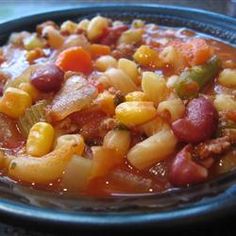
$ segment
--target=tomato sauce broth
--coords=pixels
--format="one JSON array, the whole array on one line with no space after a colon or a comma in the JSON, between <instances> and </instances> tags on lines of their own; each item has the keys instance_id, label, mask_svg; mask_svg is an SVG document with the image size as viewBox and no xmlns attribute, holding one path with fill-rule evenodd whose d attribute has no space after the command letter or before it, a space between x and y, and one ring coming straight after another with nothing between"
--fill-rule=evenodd
<instances>
[{"instance_id":1,"label":"tomato sauce broth","mask_svg":"<svg viewBox=\"0 0 236 236\"><path fill-rule=\"evenodd\" d=\"M56 192L60 192L60 194L72 193L78 195L106 196L113 195L161 192L176 186L170 181L170 174L172 166L180 152L185 147L186 141L181 139L173 153L163 160L159 161L147 168L140 170L134 166L124 157L121 163L117 164L109 170L105 176L99 177L92 179L86 187L81 190L76 190L65 187L61 178L46 184L31 183L12 177L18 183L37 189ZM56 130L56 135L63 134L74 134L79 133L85 138L85 151L81 154L86 156L89 160L93 159L91 147L97 145L102 145L104 137L109 129L101 128L104 120L112 117L105 112L97 108L95 103L94 108L87 108L74 112L61 121L53 121L51 122ZM156 50L160 54L164 48L176 41L186 42L191 39L202 38L201 34L185 28L175 28L161 27L153 24L145 25L141 41L132 46L136 51L140 45L147 45ZM214 178L218 175L230 170L236 166L236 163L232 164L231 160L236 158L235 149L233 145L225 152L208 156L206 161L200 156L195 157L199 151L194 143L193 152L193 156L194 164L189 160L188 164L197 172L204 172L203 168L207 168L209 178ZM3 149L10 149L12 153L24 153L26 138L21 134L16 121L0 113L0 143ZM9 76L12 80L19 76L29 64L23 56L25 52L20 49L8 46L4 48L3 55L7 55L4 62L1 65L1 70ZM236 48L223 42L204 36L206 42L212 49L217 56L221 59L223 68L236 69ZM235 96L235 88L226 88L218 83L218 76L202 88L201 93L211 99L217 94L228 94ZM141 70L154 72L167 78L173 75L179 75L183 71L191 67L189 64L183 69L177 70L171 63L164 63L162 67L158 66L139 65ZM131 141L130 148L134 146L147 138L147 135L141 133L135 126L130 129L131 137ZM46 48L47 52L47 56L37 59L35 63L43 64L46 61L53 61L60 50ZM54 90L52 93L46 94L43 91L39 96L44 99L53 100L54 94ZM99 83L95 83L100 93L106 90L104 86ZM94 82L100 76L100 72L94 70ZM182 99L185 106L190 104L191 99ZM110 47L111 53L119 48L115 44ZM99 39L95 40L96 44L103 40L108 35L106 34ZM219 120L219 128L229 121ZM205 161L211 162L212 158L214 163L207 167ZM123 58L130 58L130 55L124 53ZM90 73L91 81L93 81L93 73ZM217 134L214 134L212 138L218 138ZM223 119L221 112L217 115ZM109 90L113 96L112 88ZM123 30L116 35L121 35ZM5 175L4 169L1 175ZM223 146L222 141L219 145ZM225 154L228 158L224 159Z\"/></svg>"}]
</instances>

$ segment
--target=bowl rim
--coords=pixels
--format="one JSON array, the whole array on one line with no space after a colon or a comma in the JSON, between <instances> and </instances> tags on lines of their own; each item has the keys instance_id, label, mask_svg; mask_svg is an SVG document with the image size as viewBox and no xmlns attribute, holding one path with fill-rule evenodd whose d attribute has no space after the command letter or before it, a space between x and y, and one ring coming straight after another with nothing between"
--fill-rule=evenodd
<instances>
[{"instance_id":1,"label":"bowl rim","mask_svg":"<svg viewBox=\"0 0 236 236\"><path fill-rule=\"evenodd\" d=\"M46 11L40 13L32 14L28 14L25 16L21 17L17 17L4 21L3 20L0 24L1 27L4 24L15 23L15 21L28 20L33 17L36 18L41 18L45 16L47 17L49 13L51 16L55 15L59 15L57 14L68 12L68 13L73 12L78 10L81 12L88 9L93 10L101 10L104 8L116 7L129 9L134 10L142 8L145 9L151 8L156 9L167 10L188 11L192 13L197 14L203 15L208 17L209 16L214 18L221 19L225 22L234 23L236 23L236 18L216 12L211 11L207 10L189 7L174 5L157 4L153 3L119 3L96 3L91 6L91 4L89 3L84 3L84 2L79 4L81 5L74 8L70 7L66 7L58 9Z\"/></svg>"},{"instance_id":2,"label":"bowl rim","mask_svg":"<svg viewBox=\"0 0 236 236\"><path fill-rule=\"evenodd\" d=\"M1 218L18 219L19 221L30 222L33 224L56 225L60 227L69 227L84 228L94 230L101 228L116 228L120 227L128 229L133 226L137 228L150 227L148 226L165 228L171 225L176 226L190 224L215 219L236 211L236 186L233 185L229 190L222 194L213 197L209 200L196 205L193 204L188 207L182 208L176 211L156 212L135 213L131 214L123 213L118 215L114 213L101 213L97 214L87 213L75 213L65 212L58 210L46 209L28 205L18 204L10 200L0 199L0 208ZM0 23L0 31L9 32L9 28L14 28L14 25L21 25L26 22L30 23L32 18L36 21L43 21L49 17L58 16L68 16L72 13L76 12L81 13L86 13L87 11L100 12L117 7L135 11L136 10L140 11L144 10L153 12L158 9L164 12L167 11L171 11L188 12L202 17L202 19L212 23L218 20L217 25L223 27L227 25L236 32L236 19L218 13L186 7L162 5L158 4L131 4L104 3L100 4L83 4L79 7L73 8L66 8L25 16Z\"/></svg>"}]
</instances>

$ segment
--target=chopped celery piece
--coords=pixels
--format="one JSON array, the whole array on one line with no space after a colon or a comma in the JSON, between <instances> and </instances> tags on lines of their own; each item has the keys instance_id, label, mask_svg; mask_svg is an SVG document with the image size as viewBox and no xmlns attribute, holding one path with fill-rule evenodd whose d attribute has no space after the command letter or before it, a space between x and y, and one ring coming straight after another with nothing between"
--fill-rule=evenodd
<instances>
[{"instance_id":1,"label":"chopped celery piece","mask_svg":"<svg viewBox=\"0 0 236 236\"><path fill-rule=\"evenodd\" d=\"M18 122L18 126L23 136L27 137L30 130L32 126L36 123L40 121L45 121L45 109L47 105L47 101L45 100L41 100L26 110L24 115L19 118Z\"/></svg>"}]
</instances>

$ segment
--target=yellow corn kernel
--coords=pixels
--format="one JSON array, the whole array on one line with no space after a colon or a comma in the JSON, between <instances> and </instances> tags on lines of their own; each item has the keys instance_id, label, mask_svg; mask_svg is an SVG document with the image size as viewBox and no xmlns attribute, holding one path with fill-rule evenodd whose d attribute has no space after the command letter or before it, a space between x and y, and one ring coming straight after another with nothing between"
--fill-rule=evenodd
<instances>
[{"instance_id":1,"label":"yellow corn kernel","mask_svg":"<svg viewBox=\"0 0 236 236\"><path fill-rule=\"evenodd\" d=\"M236 69L227 69L229 68L225 69L220 73L219 78L218 80L221 85L227 87L235 89L236 87Z\"/></svg>"},{"instance_id":2,"label":"yellow corn kernel","mask_svg":"<svg viewBox=\"0 0 236 236\"><path fill-rule=\"evenodd\" d=\"M103 111L109 115L114 115L115 113L115 109L114 98L115 96L107 91L103 91L105 92L99 94L96 100L96 104L98 104Z\"/></svg>"},{"instance_id":3,"label":"yellow corn kernel","mask_svg":"<svg viewBox=\"0 0 236 236\"><path fill-rule=\"evenodd\" d=\"M161 59L160 59L158 54L157 51L156 51L148 46L145 45L141 45L136 51L133 56L134 60L139 64L143 66L153 67L154 68L163 66L163 63Z\"/></svg>"},{"instance_id":4,"label":"yellow corn kernel","mask_svg":"<svg viewBox=\"0 0 236 236\"><path fill-rule=\"evenodd\" d=\"M156 113L156 110L154 106L153 102L124 102L117 106L115 111L117 120L127 126L133 126L142 124L150 120L155 117Z\"/></svg>"},{"instance_id":5,"label":"yellow corn kernel","mask_svg":"<svg viewBox=\"0 0 236 236\"><path fill-rule=\"evenodd\" d=\"M26 108L30 107L32 103L32 100L29 94L22 90L17 88L10 87L6 89L3 96L0 101L0 112L1 112L7 115L12 118L17 118L24 114Z\"/></svg>"},{"instance_id":6,"label":"yellow corn kernel","mask_svg":"<svg viewBox=\"0 0 236 236\"><path fill-rule=\"evenodd\" d=\"M105 18L100 16L96 16L89 22L87 30L87 35L89 40L95 40L101 36L106 28L108 27L108 19Z\"/></svg>"},{"instance_id":7,"label":"yellow corn kernel","mask_svg":"<svg viewBox=\"0 0 236 236\"><path fill-rule=\"evenodd\" d=\"M19 89L20 89L28 93L31 97L34 102L37 98L39 94L38 90L33 86L29 83L28 82L24 82L19 85Z\"/></svg>"},{"instance_id":8,"label":"yellow corn kernel","mask_svg":"<svg viewBox=\"0 0 236 236\"><path fill-rule=\"evenodd\" d=\"M84 140L82 136L79 134L66 134L68 135L63 135L57 138L56 145L55 149L56 148L58 148L65 144L70 145L72 144L73 152L74 154L81 155L83 153L85 146Z\"/></svg>"},{"instance_id":9,"label":"yellow corn kernel","mask_svg":"<svg viewBox=\"0 0 236 236\"><path fill-rule=\"evenodd\" d=\"M52 147L54 139L54 128L49 123L45 122L39 122L35 124L34 124L30 130L27 140L26 147L26 153L32 156L39 157L49 153Z\"/></svg>"},{"instance_id":10,"label":"yellow corn kernel","mask_svg":"<svg viewBox=\"0 0 236 236\"><path fill-rule=\"evenodd\" d=\"M60 28L60 29L62 32L66 32L70 34L72 34L76 33L78 26L76 23L69 20L68 20L64 22L63 22Z\"/></svg>"},{"instance_id":11,"label":"yellow corn kernel","mask_svg":"<svg viewBox=\"0 0 236 236\"><path fill-rule=\"evenodd\" d=\"M126 102L139 101L148 101L148 100L144 92L139 91L136 91L128 93L125 97Z\"/></svg>"}]
</instances>

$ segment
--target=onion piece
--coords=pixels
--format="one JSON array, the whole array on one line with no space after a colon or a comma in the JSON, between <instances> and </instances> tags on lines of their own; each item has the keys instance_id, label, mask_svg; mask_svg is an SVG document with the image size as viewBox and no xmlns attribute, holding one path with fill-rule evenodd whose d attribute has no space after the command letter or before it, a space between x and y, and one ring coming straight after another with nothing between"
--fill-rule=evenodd
<instances>
[{"instance_id":1,"label":"onion piece","mask_svg":"<svg viewBox=\"0 0 236 236\"><path fill-rule=\"evenodd\" d=\"M97 91L96 87L88 83L87 80L80 75L72 75L71 77L67 79L64 85L61 90L57 93L53 100L51 105L47 113L48 117L54 121L58 121L64 119L65 117L90 105L92 101L97 95Z\"/></svg>"}]
</instances>

